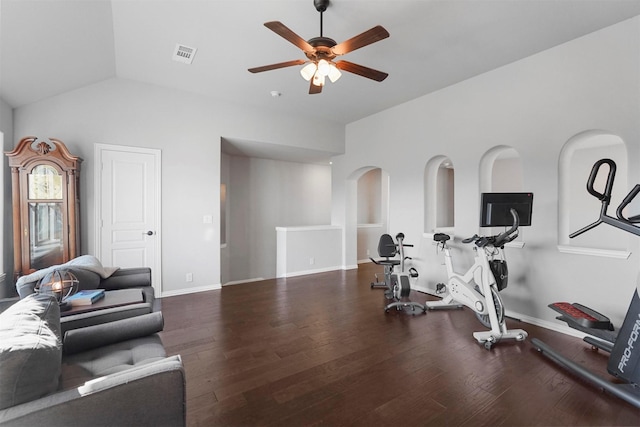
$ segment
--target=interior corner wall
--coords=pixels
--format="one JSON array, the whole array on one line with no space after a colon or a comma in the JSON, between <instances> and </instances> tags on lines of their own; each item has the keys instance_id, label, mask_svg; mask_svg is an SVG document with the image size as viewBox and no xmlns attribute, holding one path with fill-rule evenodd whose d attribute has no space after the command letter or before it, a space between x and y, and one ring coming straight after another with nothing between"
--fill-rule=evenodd
<instances>
[{"instance_id":1,"label":"interior corner wall","mask_svg":"<svg viewBox=\"0 0 640 427\"><path fill-rule=\"evenodd\" d=\"M200 290L221 285L220 256L220 191L221 137L231 135L240 139L342 153L344 146L344 125L290 116L229 103L222 103L206 97L124 79L114 78L22 107L14 109L14 135L18 138L27 135L55 137L63 141L72 153L83 158L81 177L81 253L95 253L95 216L93 151L95 143L162 149L162 274L163 293L174 294ZM308 134L308 129L321 125L323 132ZM203 223L203 216L213 216L214 225ZM186 272L192 273L193 281L186 283Z\"/></svg>"},{"instance_id":2,"label":"interior corner wall","mask_svg":"<svg viewBox=\"0 0 640 427\"><path fill-rule=\"evenodd\" d=\"M326 225L330 223L331 201L331 166L227 155L229 159L229 169L228 198L230 205L228 221L229 235L227 246L229 267L228 281L233 282L276 277L276 227L284 227Z\"/></svg>"},{"instance_id":3,"label":"interior corner wall","mask_svg":"<svg viewBox=\"0 0 640 427\"><path fill-rule=\"evenodd\" d=\"M0 298L8 297L15 295L15 290L13 286L13 242L12 219L12 205L11 182L10 172L6 158L3 158L2 165L0 169L0 186L3 192L3 208L0 212L0 241L3 242L0 257L0 274L4 274L4 280L0 282ZM13 110L4 100L0 99L0 139L3 153L13 149Z\"/></svg>"},{"instance_id":4,"label":"interior corner wall","mask_svg":"<svg viewBox=\"0 0 640 427\"><path fill-rule=\"evenodd\" d=\"M556 301L578 301L610 316L615 325L620 325L635 287L640 265L640 238L629 235L628 245L632 256L625 260L558 252L558 163L563 145L575 135L590 129L599 129L618 136L625 142L630 164L637 164L640 155L640 16L625 21L350 124L346 127L346 153L333 159L333 198L332 219L335 225L344 225L346 239L353 235L350 175L361 167L374 164L388 172L391 178L390 199L390 234L402 231L415 246L409 255L420 274L413 287L429 290L446 279L441 257L434 249L431 235L423 234L423 173L428 160L440 155L449 157L455 167L455 235L457 240L478 233L479 197L478 170L483 155L496 146L511 146L521 155L523 188L534 193L533 225L526 230L524 249L506 248L510 277L509 286L501 293L508 311L535 322L559 325L547 304ZM460 270L472 263L471 249L457 242L455 266ZM354 245L345 240L345 266L356 262ZM640 182L640 169L630 166L628 170L629 186ZM388 156L383 148L391 140L395 141L394 156ZM585 182L571 191L585 191Z\"/></svg>"},{"instance_id":5,"label":"interior corner wall","mask_svg":"<svg viewBox=\"0 0 640 427\"><path fill-rule=\"evenodd\" d=\"M230 281L230 267L231 263L230 256L230 246L228 241L228 237L230 233L230 209L228 196L227 194L227 202L225 215L226 215L225 227L226 237L226 243L222 246L221 244L220 255L221 285ZM220 178L221 184L225 184L227 188L227 193L228 195L230 184L231 156L223 153L221 155L221 166Z\"/></svg>"}]
</instances>

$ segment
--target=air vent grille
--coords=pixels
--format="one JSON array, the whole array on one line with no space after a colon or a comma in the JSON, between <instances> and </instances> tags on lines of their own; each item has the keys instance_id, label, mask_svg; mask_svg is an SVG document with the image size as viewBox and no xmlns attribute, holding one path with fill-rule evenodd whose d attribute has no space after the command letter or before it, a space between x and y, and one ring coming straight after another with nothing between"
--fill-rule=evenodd
<instances>
[{"instance_id":1,"label":"air vent grille","mask_svg":"<svg viewBox=\"0 0 640 427\"><path fill-rule=\"evenodd\" d=\"M197 50L196 48L191 47L180 44L176 44L176 46L173 55L173 60L179 62L187 64L191 64Z\"/></svg>"}]
</instances>

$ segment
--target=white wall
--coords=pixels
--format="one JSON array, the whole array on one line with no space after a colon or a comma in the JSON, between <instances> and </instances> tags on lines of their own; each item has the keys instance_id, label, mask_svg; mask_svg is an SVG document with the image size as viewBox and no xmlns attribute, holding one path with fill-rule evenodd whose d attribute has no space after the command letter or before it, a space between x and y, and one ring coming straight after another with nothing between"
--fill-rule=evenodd
<instances>
[{"instance_id":1,"label":"white wall","mask_svg":"<svg viewBox=\"0 0 640 427\"><path fill-rule=\"evenodd\" d=\"M510 265L510 285L502 294L508 310L528 319L557 324L554 312L546 307L552 301L579 301L609 315L619 326L626 311L638 275L640 238L629 235L626 245L632 253L628 260L559 253L557 249L558 161L561 148L572 136L590 129L600 129L619 136L626 143L629 161L628 183L640 182L638 165L640 142L640 16L492 71L348 125L346 131L346 154L333 158L333 225L345 225L345 266L353 266L356 260L353 182L362 167L377 166L388 172L391 178L390 201L390 234L401 231L416 245L412 254L420 275L418 286L430 288L444 279L444 269L428 235L423 236L423 171L428 160L439 155L449 156L455 168L455 233L457 237L467 237L478 232L479 166L483 154L497 145L512 146L521 156L523 171L523 188L535 193L533 226L526 230L526 244L523 249L507 248ZM461 264L471 263L469 248L454 251ZM387 156L385 150L373 150L372 146L384 147L388 140L395 140L394 156ZM585 182L573 191L585 191Z\"/></svg>"},{"instance_id":2,"label":"white wall","mask_svg":"<svg viewBox=\"0 0 640 427\"><path fill-rule=\"evenodd\" d=\"M322 133L309 134L307 129L320 125L315 121L275 114L234 105L217 103L207 98L122 79L112 79L14 110L14 140L29 135L55 137L63 141L72 153L83 158L81 181L82 253L94 252L93 144L100 143L156 148L163 150L162 181L162 265L163 292L176 293L220 284L219 194L221 154L220 139L226 137L341 152L344 142L343 127L332 123L321 123ZM213 215L213 227L202 223L203 215ZM193 272L193 283L185 283L185 272Z\"/></svg>"},{"instance_id":3,"label":"white wall","mask_svg":"<svg viewBox=\"0 0 640 427\"><path fill-rule=\"evenodd\" d=\"M3 190L3 209L0 213L0 241L4 242L8 241L12 246L12 222L11 179L7 161L3 159L2 167L0 167L0 186ZM12 284L13 264L13 252L11 248L7 249L3 248L0 258L0 298L16 295ZM7 103L0 99L0 142L3 152L10 151L13 149L13 110Z\"/></svg>"}]
</instances>

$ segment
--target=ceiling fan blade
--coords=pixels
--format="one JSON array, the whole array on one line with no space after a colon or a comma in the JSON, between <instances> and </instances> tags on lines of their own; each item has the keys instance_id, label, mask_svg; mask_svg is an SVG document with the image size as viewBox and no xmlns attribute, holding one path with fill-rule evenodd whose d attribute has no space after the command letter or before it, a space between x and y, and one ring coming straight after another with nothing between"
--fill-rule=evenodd
<instances>
[{"instance_id":1,"label":"ceiling fan blade","mask_svg":"<svg viewBox=\"0 0 640 427\"><path fill-rule=\"evenodd\" d=\"M337 55L342 55L386 38L389 37L388 31L380 25L378 25L350 39L338 44L332 48L333 53Z\"/></svg>"},{"instance_id":2,"label":"ceiling fan blade","mask_svg":"<svg viewBox=\"0 0 640 427\"><path fill-rule=\"evenodd\" d=\"M299 36L279 21L272 21L264 23L264 27L265 26L290 42L305 52L309 52L314 50L313 46Z\"/></svg>"},{"instance_id":3,"label":"ceiling fan blade","mask_svg":"<svg viewBox=\"0 0 640 427\"><path fill-rule=\"evenodd\" d=\"M356 74L379 82L383 81L388 75L387 73L353 63L345 60L341 60L336 62L336 67L341 70Z\"/></svg>"},{"instance_id":4,"label":"ceiling fan blade","mask_svg":"<svg viewBox=\"0 0 640 427\"><path fill-rule=\"evenodd\" d=\"M309 94L317 94L321 93L322 89L322 86L317 86L313 84L313 78L310 83Z\"/></svg>"},{"instance_id":5,"label":"ceiling fan blade","mask_svg":"<svg viewBox=\"0 0 640 427\"><path fill-rule=\"evenodd\" d=\"M304 64L306 61L299 59L300 60L295 60L284 62L268 65L257 67L251 68L247 70L252 73L257 73L286 67Z\"/></svg>"}]
</instances>

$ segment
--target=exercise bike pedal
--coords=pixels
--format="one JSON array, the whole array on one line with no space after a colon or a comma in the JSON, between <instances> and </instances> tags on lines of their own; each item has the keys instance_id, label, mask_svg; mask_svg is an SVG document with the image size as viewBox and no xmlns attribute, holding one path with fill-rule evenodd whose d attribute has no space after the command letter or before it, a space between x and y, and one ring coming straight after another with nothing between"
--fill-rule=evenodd
<instances>
[{"instance_id":1,"label":"exercise bike pedal","mask_svg":"<svg viewBox=\"0 0 640 427\"><path fill-rule=\"evenodd\" d=\"M441 294L446 292L446 285L443 283L439 283L437 284L436 285L436 294Z\"/></svg>"}]
</instances>

